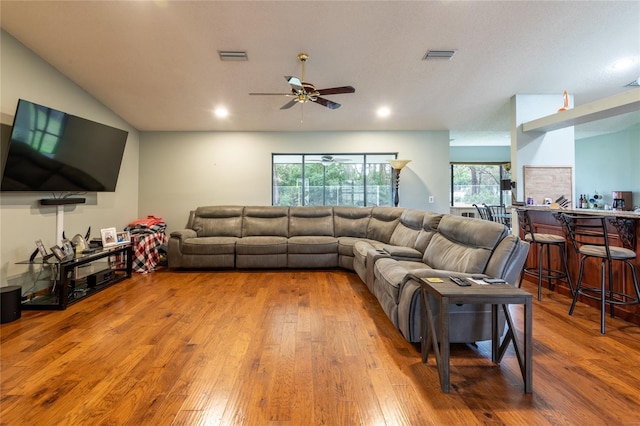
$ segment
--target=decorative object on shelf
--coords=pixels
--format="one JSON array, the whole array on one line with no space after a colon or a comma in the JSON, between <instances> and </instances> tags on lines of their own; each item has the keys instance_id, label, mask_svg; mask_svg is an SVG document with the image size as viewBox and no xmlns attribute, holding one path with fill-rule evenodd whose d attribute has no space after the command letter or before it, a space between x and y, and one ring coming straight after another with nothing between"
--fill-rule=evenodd
<instances>
[{"instance_id":1,"label":"decorative object on shelf","mask_svg":"<svg viewBox=\"0 0 640 426\"><path fill-rule=\"evenodd\" d=\"M569 107L569 96L566 90L563 93L563 107L559 109L558 108L558 112L562 112L566 111Z\"/></svg>"},{"instance_id":2,"label":"decorative object on shelf","mask_svg":"<svg viewBox=\"0 0 640 426\"><path fill-rule=\"evenodd\" d=\"M101 229L101 231L102 243L103 247L107 247L112 246L117 244L117 240L116 229L114 228L104 228L106 229Z\"/></svg>"},{"instance_id":3,"label":"decorative object on shelf","mask_svg":"<svg viewBox=\"0 0 640 426\"><path fill-rule=\"evenodd\" d=\"M394 202L394 206L397 207L399 203L399 192L398 194L399 183L400 171L412 160L404 160L395 159L391 160L388 160L395 173L395 189Z\"/></svg>"},{"instance_id":4,"label":"decorative object on shelf","mask_svg":"<svg viewBox=\"0 0 640 426\"><path fill-rule=\"evenodd\" d=\"M57 245L55 245L51 247L51 250L55 256L59 261L64 261L66 256L62 248Z\"/></svg>"}]
</instances>

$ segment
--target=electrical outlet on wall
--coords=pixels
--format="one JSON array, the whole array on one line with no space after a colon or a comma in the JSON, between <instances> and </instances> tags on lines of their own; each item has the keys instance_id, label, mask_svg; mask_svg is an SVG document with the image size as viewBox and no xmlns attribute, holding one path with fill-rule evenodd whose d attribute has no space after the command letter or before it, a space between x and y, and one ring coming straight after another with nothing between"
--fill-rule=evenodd
<instances>
[{"instance_id":1,"label":"electrical outlet on wall","mask_svg":"<svg viewBox=\"0 0 640 426\"><path fill-rule=\"evenodd\" d=\"M435 198L432 194L431 196L429 196L428 201L429 203L433 203L435 202Z\"/></svg>"}]
</instances>

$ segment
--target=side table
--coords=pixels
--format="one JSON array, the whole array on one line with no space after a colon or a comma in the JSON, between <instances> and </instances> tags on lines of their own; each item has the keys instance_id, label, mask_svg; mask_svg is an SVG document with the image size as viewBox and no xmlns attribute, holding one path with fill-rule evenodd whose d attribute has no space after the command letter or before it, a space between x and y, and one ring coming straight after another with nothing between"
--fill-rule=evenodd
<instances>
[{"instance_id":1,"label":"side table","mask_svg":"<svg viewBox=\"0 0 640 426\"><path fill-rule=\"evenodd\" d=\"M450 370L449 359L450 355L449 328L450 317L448 308L452 304L492 304L492 362L499 364L510 342L512 341L523 379L525 393L532 393L532 295L526 291L508 284L481 285L473 282L467 287L460 287L445 277L441 283L429 282L426 278L422 278L421 297L422 337L421 341L422 359L423 363L427 363L429 351L433 348L436 359L442 392L449 393L450 387ZM508 308L508 304L524 304L524 318L523 345L519 344L513 322ZM499 305L504 313L506 319L507 329L504 339L500 343L501 330L498 329L498 312ZM436 325L432 313L427 302L429 297L434 298L439 305L440 311L440 322Z\"/></svg>"}]
</instances>

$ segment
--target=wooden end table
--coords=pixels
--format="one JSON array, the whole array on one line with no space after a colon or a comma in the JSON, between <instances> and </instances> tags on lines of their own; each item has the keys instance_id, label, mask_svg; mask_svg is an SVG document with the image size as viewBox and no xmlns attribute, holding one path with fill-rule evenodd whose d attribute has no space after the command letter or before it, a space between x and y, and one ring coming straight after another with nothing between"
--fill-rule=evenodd
<instances>
[{"instance_id":1,"label":"wooden end table","mask_svg":"<svg viewBox=\"0 0 640 426\"><path fill-rule=\"evenodd\" d=\"M508 284L501 284L481 285L470 281L472 286L464 287L459 286L447 278L443 278L441 283L430 282L423 278L421 288L421 303L422 333L421 346L423 363L427 363L428 355L432 347L434 351L437 364L442 392L449 393L450 386L450 346L449 337L450 315L449 305L454 304L492 304L492 362L499 364L510 342L512 341L523 379L525 393L532 393L532 294ZM524 318L523 345L519 344L513 322L508 308L508 304L524 304ZM438 302L440 309L440 322L435 324L427 300L429 296L434 298ZM500 305L506 318L507 331L503 340L499 342L501 332L498 328L498 309Z\"/></svg>"}]
</instances>

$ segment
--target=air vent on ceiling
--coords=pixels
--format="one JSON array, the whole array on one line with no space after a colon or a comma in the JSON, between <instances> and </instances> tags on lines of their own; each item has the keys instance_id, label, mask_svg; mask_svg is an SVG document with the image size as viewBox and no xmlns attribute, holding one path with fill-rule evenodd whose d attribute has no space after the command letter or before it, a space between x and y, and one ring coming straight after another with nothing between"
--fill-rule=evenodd
<instances>
[{"instance_id":1,"label":"air vent on ceiling","mask_svg":"<svg viewBox=\"0 0 640 426\"><path fill-rule=\"evenodd\" d=\"M450 50L428 50L423 57L422 60L429 60L440 59L451 60L457 51L452 49Z\"/></svg>"},{"instance_id":2,"label":"air vent on ceiling","mask_svg":"<svg viewBox=\"0 0 640 426\"><path fill-rule=\"evenodd\" d=\"M248 60L248 59L246 51L218 51L220 59L220 60L225 61L244 61Z\"/></svg>"}]
</instances>

